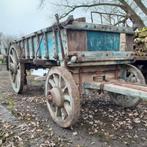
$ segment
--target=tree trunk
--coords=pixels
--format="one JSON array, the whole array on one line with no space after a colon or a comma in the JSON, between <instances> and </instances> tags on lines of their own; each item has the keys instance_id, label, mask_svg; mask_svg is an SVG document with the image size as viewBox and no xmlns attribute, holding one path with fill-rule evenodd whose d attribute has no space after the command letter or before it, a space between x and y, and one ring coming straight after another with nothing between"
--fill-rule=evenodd
<instances>
[{"instance_id":1,"label":"tree trunk","mask_svg":"<svg viewBox=\"0 0 147 147\"><path fill-rule=\"evenodd\" d=\"M138 7L143 11L146 16L147 14L147 7L143 4L141 0L134 0Z\"/></svg>"},{"instance_id":2,"label":"tree trunk","mask_svg":"<svg viewBox=\"0 0 147 147\"><path fill-rule=\"evenodd\" d=\"M123 10L127 13L125 14L128 14L133 23L134 27L137 28L141 28L145 26L143 22L139 16L137 14L128 4L125 0L119 0L124 6Z\"/></svg>"}]
</instances>

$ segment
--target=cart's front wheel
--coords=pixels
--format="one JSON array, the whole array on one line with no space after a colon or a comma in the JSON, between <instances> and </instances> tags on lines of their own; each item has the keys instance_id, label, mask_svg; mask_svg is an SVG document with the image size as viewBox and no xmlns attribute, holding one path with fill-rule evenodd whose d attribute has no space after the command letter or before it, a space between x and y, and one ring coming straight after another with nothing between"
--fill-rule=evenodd
<instances>
[{"instance_id":1,"label":"cart's front wheel","mask_svg":"<svg viewBox=\"0 0 147 147\"><path fill-rule=\"evenodd\" d=\"M145 83L145 79L143 75L139 69L132 65L125 65L127 66L123 66L122 69L121 76L120 78L125 81L131 83L144 85ZM125 107L133 107L137 105L137 103L138 105L141 99L138 97L131 97L119 94L113 93L109 93L111 98L114 103L120 106Z\"/></svg>"},{"instance_id":2,"label":"cart's front wheel","mask_svg":"<svg viewBox=\"0 0 147 147\"><path fill-rule=\"evenodd\" d=\"M45 85L45 95L47 98L47 106L51 116L54 121L61 127L65 128L69 127L74 124L77 120L79 116L80 110L80 105L79 92L76 84L70 72L66 69L62 67L52 67L48 74Z\"/></svg>"},{"instance_id":3,"label":"cart's front wheel","mask_svg":"<svg viewBox=\"0 0 147 147\"><path fill-rule=\"evenodd\" d=\"M20 56L20 52L19 48L18 48L15 46L11 46L9 51L8 62L10 76L10 80L12 85L13 90L17 93L21 93L23 89L24 81L24 64L21 64L19 61Z\"/></svg>"}]
</instances>

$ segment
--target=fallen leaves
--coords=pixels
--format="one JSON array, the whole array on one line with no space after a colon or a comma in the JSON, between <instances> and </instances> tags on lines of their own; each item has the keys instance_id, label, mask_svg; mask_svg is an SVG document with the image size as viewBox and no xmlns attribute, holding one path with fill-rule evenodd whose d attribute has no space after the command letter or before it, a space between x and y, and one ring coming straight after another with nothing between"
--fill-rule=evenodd
<instances>
[{"instance_id":1,"label":"fallen leaves","mask_svg":"<svg viewBox=\"0 0 147 147\"><path fill-rule=\"evenodd\" d=\"M73 136L77 136L79 134L77 132L73 132Z\"/></svg>"},{"instance_id":2,"label":"fallen leaves","mask_svg":"<svg viewBox=\"0 0 147 147\"><path fill-rule=\"evenodd\" d=\"M72 128L66 132L70 132L70 139L68 135L64 137L58 134L58 131L54 128L50 124L51 119L48 118L48 113L45 108L46 108L45 99L43 95L43 90L41 91L39 87L36 91L37 87L33 87L22 95L16 95L12 93L8 94L8 97L12 97L15 103L15 107L13 111L13 115L17 118L19 123L15 125L10 125L12 124L2 121L1 120L0 127L0 146L3 145L9 147L9 146L13 147L17 145L21 147L28 145L32 145L39 147L56 147L54 146L60 147L76 145L80 147L79 142L74 142L73 138L81 138L81 132L86 131L85 136L91 137L95 136L96 140L100 140L107 144L104 146L110 146L111 142L117 141L121 144L126 144L124 145L133 144L137 142L143 142L147 141L147 137L146 133L147 127L147 108L145 104L143 106L139 105L139 107L135 109L123 109L114 105L109 101L104 101L104 97L101 98L103 99L95 100L92 96L91 100L86 100L84 104L81 107L81 116L77 126L72 127ZM96 146L98 142L89 139L90 146Z\"/></svg>"},{"instance_id":3,"label":"fallen leaves","mask_svg":"<svg viewBox=\"0 0 147 147\"><path fill-rule=\"evenodd\" d=\"M139 140L140 140L139 135L139 130L136 129L142 128L142 131L144 131L144 134L142 134L144 140L147 140L146 132L147 128L147 120L146 122L147 116L147 109L146 107L142 107L142 109L137 108L135 109L125 109L118 107L114 105L109 101L105 101L97 100L93 101L89 100L84 103L83 104L81 112L82 114L82 124L81 126L88 128L88 134L91 135L98 135L98 138L102 138L107 141L118 140L122 141L124 144L128 144L131 142L133 143Z\"/></svg>"}]
</instances>

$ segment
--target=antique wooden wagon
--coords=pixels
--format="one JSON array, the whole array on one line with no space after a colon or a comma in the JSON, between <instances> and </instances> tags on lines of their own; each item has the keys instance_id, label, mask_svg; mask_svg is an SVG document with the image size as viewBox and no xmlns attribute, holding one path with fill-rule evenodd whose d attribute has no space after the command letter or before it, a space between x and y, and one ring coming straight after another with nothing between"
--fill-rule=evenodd
<instances>
[{"instance_id":1,"label":"antique wooden wagon","mask_svg":"<svg viewBox=\"0 0 147 147\"><path fill-rule=\"evenodd\" d=\"M46 77L45 88L46 103L51 116L56 123L62 127L66 128L74 124L78 119L80 112L80 96L85 93L88 94L89 90L93 89L100 92L107 91L113 101L118 105L125 107L132 107L137 105L141 99L147 99L147 88L145 85L145 80L143 75L140 70L130 64L134 62L134 54L132 51L132 44L131 46L133 30L130 28L109 26L86 23L84 19L76 19L70 18L66 21L62 23L59 23L57 15L57 22L52 26L24 37L12 43L9 50L9 65L10 77L13 89L17 93L21 93L23 89L24 84L26 84L26 70L42 68L48 68L49 71Z\"/></svg>"}]
</instances>

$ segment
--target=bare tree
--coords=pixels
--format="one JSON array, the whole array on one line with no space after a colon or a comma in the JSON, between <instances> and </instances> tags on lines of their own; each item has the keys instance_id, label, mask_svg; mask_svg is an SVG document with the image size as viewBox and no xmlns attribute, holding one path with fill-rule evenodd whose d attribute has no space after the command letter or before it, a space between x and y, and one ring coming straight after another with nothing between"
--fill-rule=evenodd
<instances>
[{"instance_id":1,"label":"bare tree","mask_svg":"<svg viewBox=\"0 0 147 147\"><path fill-rule=\"evenodd\" d=\"M139 15L138 15L136 11L128 2L130 0L117 0L119 1L113 0L97 0L91 1L89 4L89 1L84 1L86 2L79 1L78 4L72 3L75 1L69 0L64 0L64 3L56 3L55 5L61 8L62 7L66 8L65 9L63 13L61 14L60 18L64 18L65 17L77 9L82 8L96 8L105 7L109 6L109 9L112 10L118 9L119 10L126 15L126 18L130 18L134 25L134 27L141 28L145 26L145 25L143 21ZM139 7L146 16L147 12L147 9L144 3L140 0L131 0L131 4L135 2L137 6L138 7ZM41 1L40 6L42 6L44 5L46 1L50 1L48 0L39 0Z\"/></svg>"},{"instance_id":2,"label":"bare tree","mask_svg":"<svg viewBox=\"0 0 147 147\"><path fill-rule=\"evenodd\" d=\"M135 27L140 28L144 27L145 25L140 17L135 11L136 10L133 10L129 4L124 0L119 0L124 7L124 9L123 10L127 13L125 14L129 14L129 17L132 21Z\"/></svg>"},{"instance_id":3,"label":"bare tree","mask_svg":"<svg viewBox=\"0 0 147 147\"><path fill-rule=\"evenodd\" d=\"M138 7L143 11L146 16L147 14L147 8L141 0L134 0Z\"/></svg>"},{"instance_id":4,"label":"bare tree","mask_svg":"<svg viewBox=\"0 0 147 147\"><path fill-rule=\"evenodd\" d=\"M0 54L2 54L6 55L7 53L7 49L9 48L10 42L14 41L15 37L11 36L8 36L7 34L7 36L2 33L0 33Z\"/></svg>"}]
</instances>

